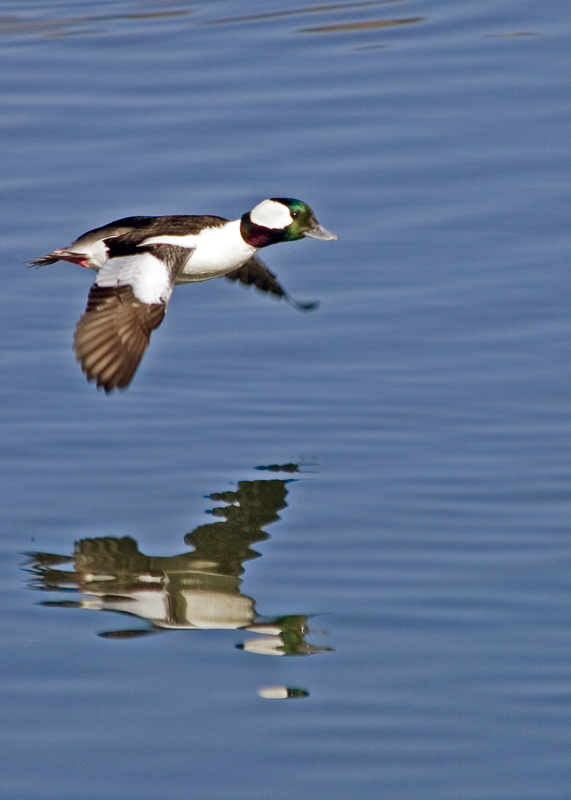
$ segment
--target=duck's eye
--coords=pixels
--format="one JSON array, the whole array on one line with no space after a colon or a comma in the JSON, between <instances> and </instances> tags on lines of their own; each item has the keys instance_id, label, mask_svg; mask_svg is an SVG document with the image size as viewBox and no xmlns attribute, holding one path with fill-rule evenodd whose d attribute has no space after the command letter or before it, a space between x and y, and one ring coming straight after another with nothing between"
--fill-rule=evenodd
<instances>
[{"instance_id":1,"label":"duck's eye","mask_svg":"<svg viewBox=\"0 0 571 800\"><path fill-rule=\"evenodd\" d=\"M296 219L299 215L299 212L295 211L294 211L292 212L291 213L292 219Z\"/></svg>"}]
</instances>

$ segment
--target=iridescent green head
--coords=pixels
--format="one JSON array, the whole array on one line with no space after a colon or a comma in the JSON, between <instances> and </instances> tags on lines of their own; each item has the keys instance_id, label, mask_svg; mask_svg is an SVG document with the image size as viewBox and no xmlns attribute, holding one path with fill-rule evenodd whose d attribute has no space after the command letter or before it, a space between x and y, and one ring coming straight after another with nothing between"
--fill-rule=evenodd
<instances>
[{"instance_id":1,"label":"iridescent green head","mask_svg":"<svg viewBox=\"0 0 571 800\"><path fill-rule=\"evenodd\" d=\"M280 242L293 241L306 237L324 240L337 240L337 236L319 225L310 207L300 200L288 198L271 198L263 201L241 218L241 234L244 241L257 248L263 247Z\"/></svg>"}]
</instances>

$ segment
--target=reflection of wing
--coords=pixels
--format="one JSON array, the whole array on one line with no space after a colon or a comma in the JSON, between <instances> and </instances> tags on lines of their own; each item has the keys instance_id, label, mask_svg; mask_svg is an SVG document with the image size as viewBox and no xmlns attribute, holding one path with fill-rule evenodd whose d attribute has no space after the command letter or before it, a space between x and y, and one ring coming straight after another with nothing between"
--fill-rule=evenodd
<instances>
[{"instance_id":1,"label":"reflection of wing","mask_svg":"<svg viewBox=\"0 0 571 800\"><path fill-rule=\"evenodd\" d=\"M266 267L260 259L254 256L239 268L225 275L226 278L233 281L239 281L245 285L253 285L261 291L270 293L279 298L283 298L298 310L305 311L313 310L319 307L319 303L300 303L288 294L278 282L275 275Z\"/></svg>"},{"instance_id":2,"label":"reflection of wing","mask_svg":"<svg viewBox=\"0 0 571 800\"><path fill-rule=\"evenodd\" d=\"M93 380L107 392L128 386L136 371L150 340L151 333L163 320L176 276L188 258L190 250L174 246L160 245L125 256L109 259L100 270L88 298L87 308L77 324L74 337L74 351L88 380Z\"/></svg>"}]
</instances>

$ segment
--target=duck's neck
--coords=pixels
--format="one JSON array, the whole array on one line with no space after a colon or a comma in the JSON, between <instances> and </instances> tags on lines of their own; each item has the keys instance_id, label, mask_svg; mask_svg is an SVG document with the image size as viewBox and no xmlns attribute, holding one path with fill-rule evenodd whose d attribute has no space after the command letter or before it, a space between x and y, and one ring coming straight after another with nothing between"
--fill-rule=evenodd
<instances>
[{"instance_id":1,"label":"duck's neck","mask_svg":"<svg viewBox=\"0 0 571 800\"><path fill-rule=\"evenodd\" d=\"M250 211L242 216L240 224L240 232L242 237L247 244L258 249L287 240L287 236L284 233L284 229L271 229L257 225L250 219Z\"/></svg>"}]
</instances>

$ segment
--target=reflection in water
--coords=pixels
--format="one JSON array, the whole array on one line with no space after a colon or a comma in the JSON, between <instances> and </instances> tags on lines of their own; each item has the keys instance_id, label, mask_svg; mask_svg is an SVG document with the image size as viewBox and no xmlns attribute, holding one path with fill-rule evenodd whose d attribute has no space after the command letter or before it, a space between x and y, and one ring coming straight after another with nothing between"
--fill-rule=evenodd
<instances>
[{"instance_id":1,"label":"reflection in water","mask_svg":"<svg viewBox=\"0 0 571 800\"><path fill-rule=\"evenodd\" d=\"M298 464L289 463L281 465L275 464L264 466L259 466L254 469L258 470L263 471L295 473L301 471Z\"/></svg>"},{"instance_id":2,"label":"reflection in water","mask_svg":"<svg viewBox=\"0 0 571 800\"><path fill-rule=\"evenodd\" d=\"M508 38L529 37L542 35L536 31L515 31L511 32L496 34L488 34L484 35L484 38Z\"/></svg>"},{"instance_id":3,"label":"reflection in water","mask_svg":"<svg viewBox=\"0 0 571 800\"><path fill-rule=\"evenodd\" d=\"M258 691L259 696L268 699L281 699L304 698L310 695L306 690L297 688L282 686L274 686L272 687L261 687Z\"/></svg>"},{"instance_id":4,"label":"reflection in water","mask_svg":"<svg viewBox=\"0 0 571 800\"><path fill-rule=\"evenodd\" d=\"M0 36L35 35L46 37L75 36L90 33L104 33L109 28L93 28L93 24L124 22L147 22L187 16L194 14L194 10L186 9L169 10L116 13L93 15L88 14L71 17L54 17L36 18L19 14L0 15ZM359 0L355 2L333 3L232 17L213 19L196 23L200 25L221 25L269 21L278 18L341 12L391 4L405 0ZM335 30L355 30L364 27L376 27L401 24L414 21L421 18L386 21L382 23L362 23L306 29L310 31Z\"/></svg>"},{"instance_id":5,"label":"reflection in water","mask_svg":"<svg viewBox=\"0 0 571 800\"><path fill-rule=\"evenodd\" d=\"M329 646L319 646L306 642L308 615L288 615L276 617L262 617L256 613L255 601L239 591L244 562L261 556L250 545L270 538L263 527L279 519L278 512L286 506L287 485L291 480L273 480L241 481L236 491L211 494L209 499L226 504L212 509L210 513L221 520L200 526L183 538L195 550L170 557L148 556L140 552L135 539L108 537L83 539L76 543L72 556L36 552L28 554L31 561L26 566L34 575L29 585L34 590L76 592L87 595L86 599L75 601L48 601L41 605L103 610L132 615L151 623L148 628L109 631L99 634L106 638L130 638L143 636L169 629L241 629L264 635L243 642L239 647L248 652L269 655L307 655L334 650ZM73 565L71 570L55 568L67 563ZM285 471L292 471L296 465L284 465ZM277 471L280 465L272 465L271 469Z\"/></svg>"},{"instance_id":6,"label":"reflection in water","mask_svg":"<svg viewBox=\"0 0 571 800\"><path fill-rule=\"evenodd\" d=\"M345 32L367 30L383 28L387 28L412 24L424 21L424 17L411 17L407 18L390 19L351 23L334 24L301 29L299 33L314 33Z\"/></svg>"},{"instance_id":7,"label":"reflection in water","mask_svg":"<svg viewBox=\"0 0 571 800\"><path fill-rule=\"evenodd\" d=\"M375 6L393 4L396 2L403 2L403 0L370 0L360 1L355 2L337 3L298 8L233 17L228 17L210 21L206 24L212 25L229 24L270 20L279 18L303 15L309 15L359 9Z\"/></svg>"},{"instance_id":8,"label":"reflection in water","mask_svg":"<svg viewBox=\"0 0 571 800\"><path fill-rule=\"evenodd\" d=\"M137 12L118 14L94 15L84 15L79 17L59 18L46 18L42 19L13 15L6 15L0 16L0 36L35 34L46 36L56 36L77 34L84 31L74 30L75 28L96 23L122 21L148 21L159 20L190 15L191 11L183 10L175 10L171 11L147 12Z\"/></svg>"},{"instance_id":9,"label":"reflection in water","mask_svg":"<svg viewBox=\"0 0 571 800\"><path fill-rule=\"evenodd\" d=\"M101 23L144 22L167 20L171 18L184 17L194 14L194 10L179 9L170 10L92 15L88 14L74 17L58 17L36 18L15 14L0 15L0 37L24 35L36 35L44 38L48 37L77 36L89 33L105 33L109 27L92 27ZM335 3L231 17L227 17L202 21L194 24L205 26L270 21L278 18L343 12L396 3L406 0L367 0L354 2ZM352 31L374 28L384 28L422 21L422 17L411 17L398 19L326 25L302 29L300 32L319 32Z\"/></svg>"}]
</instances>

